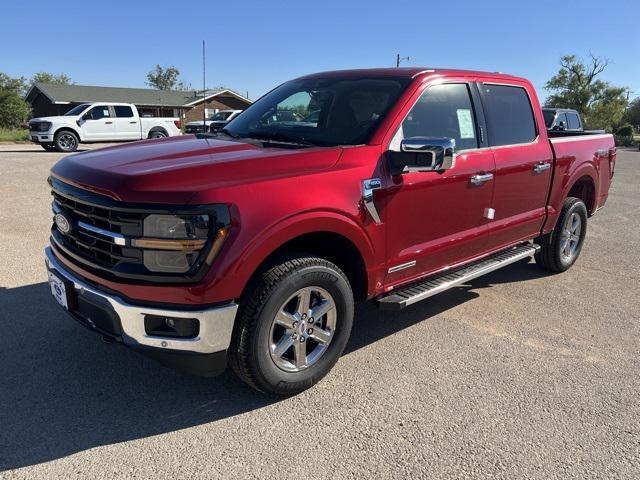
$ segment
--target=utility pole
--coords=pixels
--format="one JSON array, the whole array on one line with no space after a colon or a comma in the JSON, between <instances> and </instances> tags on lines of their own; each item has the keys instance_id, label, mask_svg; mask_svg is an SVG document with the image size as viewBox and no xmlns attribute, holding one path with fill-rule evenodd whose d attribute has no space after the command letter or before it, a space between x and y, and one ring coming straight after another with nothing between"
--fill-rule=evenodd
<instances>
[{"instance_id":1,"label":"utility pole","mask_svg":"<svg viewBox=\"0 0 640 480\"><path fill-rule=\"evenodd\" d=\"M409 61L410 59L410 57L409 56L405 57L401 57L399 53L398 53L396 57L396 65L397 69L399 67L401 62L404 61Z\"/></svg>"},{"instance_id":2,"label":"utility pole","mask_svg":"<svg viewBox=\"0 0 640 480\"><path fill-rule=\"evenodd\" d=\"M206 75L205 52L205 41L203 38L202 45L202 51L203 73L203 133L207 133L206 130Z\"/></svg>"}]
</instances>

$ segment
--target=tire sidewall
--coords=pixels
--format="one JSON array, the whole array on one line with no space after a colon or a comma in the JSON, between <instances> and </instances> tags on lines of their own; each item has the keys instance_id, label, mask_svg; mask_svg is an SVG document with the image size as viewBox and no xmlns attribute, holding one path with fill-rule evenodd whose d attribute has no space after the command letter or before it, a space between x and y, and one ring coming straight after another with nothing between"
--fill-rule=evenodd
<instances>
[{"instance_id":1,"label":"tire sidewall","mask_svg":"<svg viewBox=\"0 0 640 480\"><path fill-rule=\"evenodd\" d=\"M257 381L266 383L271 389L275 386L280 390L298 391L311 385L327 374L337 361L345 348L352 327L354 307L350 286L344 277L338 272L325 266L317 265L305 267L291 274L276 286L260 311L250 347L252 353L251 357L255 362L254 368L259 373ZM334 299L337 311L336 329L331 342L322 356L313 366L299 372L284 372L273 361L269 352L271 326L277 312L284 302L299 289L314 286L324 288Z\"/></svg>"},{"instance_id":2,"label":"tire sidewall","mask_svg":"<svg viewBox=\"0 0 640 480\"><path fill-rule=\"evenodd\" d=\"M561 219L561 223L559 223L554 246L559 265L562 270L567 270L576 262L580 255L586 235L587 229L587 218L588 218L586 206L581 200L576 199L569 208L564 211ZM577 213L580 217L581 221L581 229L579 242L574 257L568 261L564 258L560 249L562 242L562 231L566 221L573 213Z\"/></svg>"},{"instance_id":3,"label":"tire sidewall","mask_svg":"<svg viewBox=\"0 0 640 480\"><path fill-rule=\"evenodd\" d=\"M63 130L65 131L59 132L55 136L54 145L56 150L60 152L69 153L76 151L78 147L79 143L79 138L75 133L68 130ZM75 139L75 147L72 149L67 149L60 146L59 139L61 136L67 134L72 135Z\"/></svg>"}]
</instances>

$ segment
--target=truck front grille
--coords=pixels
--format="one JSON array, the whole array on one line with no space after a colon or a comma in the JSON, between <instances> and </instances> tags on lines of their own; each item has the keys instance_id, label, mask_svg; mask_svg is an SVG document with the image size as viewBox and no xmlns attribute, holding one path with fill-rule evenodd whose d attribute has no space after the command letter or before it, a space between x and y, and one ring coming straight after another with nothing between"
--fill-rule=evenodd
<instances>
[{"instance_id":1,"label":"truck front grille","mask_svg":"<svg viewBox=\"0 0 640 480\"><path fill-rule=\"evenodd\" d=\"M197 206L172 206L151 204L145 205L118 202L107 197L71 186L51 177L49 181L52 187L54 221L51 230L51 242L57 254L61 255L71 262L101 277L140 282L184 282L195 281L204 274L204 259L213 239L213 233L217 229L229 224L228 209L221 205ZM143 227L145 218L151 214L197 215L207 214L212 220L211 224L215 226L207 243L188 273L161 273L149 271L144 265L144 249L132 246L132 239L144 237ZM60 221L67 223L69 228L60 228ZM61 218L55 219L59 213Z\"/></svg>"}]
</instances>

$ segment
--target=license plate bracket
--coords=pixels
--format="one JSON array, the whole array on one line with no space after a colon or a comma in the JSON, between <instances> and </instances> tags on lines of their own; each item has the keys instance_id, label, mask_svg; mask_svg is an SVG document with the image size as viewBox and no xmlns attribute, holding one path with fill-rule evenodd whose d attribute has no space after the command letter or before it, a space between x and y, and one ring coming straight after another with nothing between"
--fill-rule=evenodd
<instances>
[{"instance_id":1,"label":"license plate bracket","mask_svg":"<svg viewBox=\"0 0 640 480\"><path fill-rule=\"evenodd\" d=\"M55 270L48 270L48 276L51 293L57 303L67 310L73 309L75 306L75 299L73 283L67 280Z\"/></svg>"}]
</instances>

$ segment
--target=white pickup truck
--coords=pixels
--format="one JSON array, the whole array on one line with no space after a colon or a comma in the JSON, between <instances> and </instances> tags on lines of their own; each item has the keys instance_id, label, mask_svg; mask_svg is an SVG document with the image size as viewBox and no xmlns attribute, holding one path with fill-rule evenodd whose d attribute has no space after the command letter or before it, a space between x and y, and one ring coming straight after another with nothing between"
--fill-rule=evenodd
<instances>
[{"instance_id":1,"label":"white pickup truck","mask_svg":"<svg viewBox=\"0 0 640 480\"><path fill-rule=\"evenodd\" d=\"M140 117L135 105L123 103L85 103L75 107L64 115L47 117L34 118L29 121L29 133L31 141L40 145L47 151L71 152L75 151L80 143L127 141L173 136L181 134L179 118L161 117Z\"/></svg>"}]
</instances>

